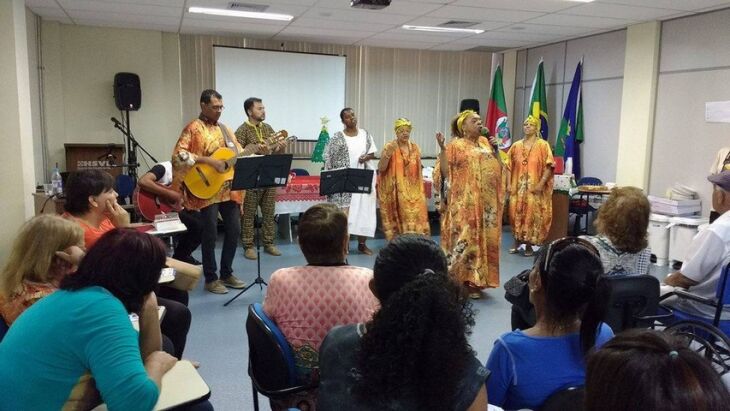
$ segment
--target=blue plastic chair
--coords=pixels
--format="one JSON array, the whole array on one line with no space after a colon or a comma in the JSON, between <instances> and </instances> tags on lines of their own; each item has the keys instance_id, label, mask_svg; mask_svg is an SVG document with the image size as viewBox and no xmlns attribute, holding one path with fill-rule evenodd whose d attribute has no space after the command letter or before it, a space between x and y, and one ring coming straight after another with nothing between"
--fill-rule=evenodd
<instances>
[{"instance_id":1,"label":"blue plastic chair","mask_svg":"<svg viewBox=\"0 0 730 411\"><path fill-rule=\"evenodd\" d=\"M120 199L123 199L119 202L122 204L131 204L131 197L134 191L136 184L134 179L128 175L124 174L121 174L116 177L115 182L115 190L118 194Z\"/></svg>"},{"instance_id":2,"label":"blue plastic chair","mask_svg":"<svg viewBox=\"0 0 730 411\"><path fill-rule=\"evenodd\" d=\"M571 214L575 215L573 230L573 235L576 236L580 235L581 231L580 226L580 222L583 216L586 216L586 224L585 235L588 231L588 220L587 216L590 214L595 213L596 209L590 205L587 198L583 198L583 195L579 194L571 198L569 206L569 215ZM593 186L599 186L603 184L602 180L596 177L581 177L577 183L578 186L588 185Z\"/></svg>"},{"instance_id":3,"label":"blue plastic chair","mask_svg":"<svg viewBox=\"0 0 730 411\"><path fill-rule=\"evenodd\" d=\"M283 334L278 327L264 312L261 303L254 303L249 306L246 325L249 347L249 362L248 373L252 383L254 410L258 411L258 392L270 398L279 398L295 393L315 388L317 384L300 384L298 380L293 351Z\"/></svg>"},{"instance_id":4,"label":"blue plastic chair","mask_svg":"<svg viewBox=\"0 0 730 411\"><path fill-rule=\"evenodd\" d=\"M721 316L724 308L730 305L730 282L728 278L730 275L730 263L727 263L723 269L716 287L715 298L706 298L695 295L689 291L679 290L674 291L662 296L661 301L671 296L675 296L682 299L686 299L715 308L715 312L713 318L702 317L682 311L674 307L671 308L674 314L672 318L665 323L670 324L680 321L692 320L711 324L715 327L720 329L726 336L730 336L730 320L721 320ZM661 307L667 309L669 307Z\"/></svg>"}]
</instances>

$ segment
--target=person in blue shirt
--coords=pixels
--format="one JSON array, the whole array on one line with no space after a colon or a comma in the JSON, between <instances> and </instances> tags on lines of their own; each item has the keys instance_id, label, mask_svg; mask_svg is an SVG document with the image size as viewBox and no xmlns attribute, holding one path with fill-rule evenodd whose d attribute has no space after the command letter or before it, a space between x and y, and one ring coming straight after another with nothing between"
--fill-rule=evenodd
<instances>
[{"instance_id":1,"label":"person in blue shirt","mask_svg":"<svg viewBox=\"0 0 730 411\"><path fill-rule=\"evenodd\" d=\"M0 392L5 393L0 404L0 410L32 409L36 410L89 409L103 401L110 410L151 410L157 402L162 377L178 360L161 350L161 338L156 297L154 293L166 256L164 244L157 238L128 229L114 229L103 236L81 261L76 273L67 276L60 282L60 289L29 307L13 324L0 345ZM139 334L133 329L128 313L136 313L139 317Z\"/></svg>"},{"instance_id":2,"label":"person in blue shirt","mask_svg":"<svg viewBox=\"0 0 730 411\"><path fill-rule=\"evenodd\" d=\"M587 240L574 237L567 237L553 242L543 249L530 274L528 283L530 300L535 307L537 320L533 327L504 334L495 343L486 365L492 374L488 382L489 403L506 409L537 408L553 393L567 387L583 385L585 380L585 357L593 347L600 347L614 335L608 325L602 323L608 294L606 281L602 278L603 268L598 250Z\"/></svg>"}]
</instances>

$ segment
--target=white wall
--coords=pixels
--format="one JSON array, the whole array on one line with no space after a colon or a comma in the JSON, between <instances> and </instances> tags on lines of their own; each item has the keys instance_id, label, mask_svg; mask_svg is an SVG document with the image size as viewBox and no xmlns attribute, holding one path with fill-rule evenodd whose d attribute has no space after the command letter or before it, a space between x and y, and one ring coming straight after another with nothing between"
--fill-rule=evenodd
<instances>
[{"instance_id":1,"label":"white wall","mask_svg":"<svg viewBox=\"0 0 730 411\"><path fill-rule=\"evenodd\" d=\"M659 72L656 102L656 111L649 188L650 194L661 195L677 181L699 190L703 203L703 214L708 215L711 204L711 186L706 179L708 171L718 149L730 145L730 123L707 123L704 119L705 101L730 100L730 53L727 48L730 43L730 8L716 12L664 22L662 27Z\"/></svg>"},{"instance_id":2,"label":"white wall","mask_svg":"<svg viewBox=\"0 0 730 411\"><path fill-rule=\"evenodd\" d=\"M178 137L183 124L180 85L179 41L177 35L162 32L76 26L44 21L42 25L42 45L44 69L44 93L47 134L48 159L47 170L56 162L65 170L64 143L123 143L122 134L113 127L110 117L122 118L113 100L113 79L116 72L133 72L140 76L142 99L140 111L130 113L131 130L141 145L160 161L169 159L174 144ZM141 174L153 163L146 164L140 151Z\"/></svg>"},{"instance_id":3,"label":"white wall","mask_svg":"<svg viewBox=\"0 0 730 411\"><path fill-rule=\"evenodd\" d=\"M604 181L614 181L616 174L616 159L626 36L626 30L621 30L519 51L517 57L515 101L513 110L509 113L514 119L513 139L522 138L521 124L528 112L531 88L539 60L543 58L549 113L549 136L551 144L554 144L576 66L581 57L584 61L583 70L583 100L585 141L581 146L582 175L599 177Z\"/></svg>"}]
</instances>

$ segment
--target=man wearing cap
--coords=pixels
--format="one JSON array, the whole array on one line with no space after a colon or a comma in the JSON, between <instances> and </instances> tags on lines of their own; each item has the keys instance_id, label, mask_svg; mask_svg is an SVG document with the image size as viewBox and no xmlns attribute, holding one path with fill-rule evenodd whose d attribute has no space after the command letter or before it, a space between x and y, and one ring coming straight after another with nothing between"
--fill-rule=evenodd
<instances>
[{"instance_id":1,"label":"man wearing cap","mask_svg":"<svg viewBox=\"0 0 730 411\"><path fill-rule=\"evenodd\" d=\"M712 203L713 207L720 215L709 227L697 234L691 242L686 258L679 271L673 273L665 278L664 282L667 286L686 288L695 295L707 298L714 298L717 284L724 266L730 257L730 213L726 212L730 209L730 170L724 170L718 173L710 175L708 179L713 185ZM671 297L664 301L668 305L698 316L713 318L715 309L709 306L684 299L677 299ZM721 315L723 320L730 319L730 309Z\"/></svg>"}]
</instances>

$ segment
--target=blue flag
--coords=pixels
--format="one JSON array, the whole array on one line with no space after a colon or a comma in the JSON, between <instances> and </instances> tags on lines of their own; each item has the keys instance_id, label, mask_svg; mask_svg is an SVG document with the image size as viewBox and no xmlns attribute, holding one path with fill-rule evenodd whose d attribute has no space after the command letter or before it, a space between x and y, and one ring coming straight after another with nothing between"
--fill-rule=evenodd
<instances>
[{"instance_id":1,"label":"blue flag","mask_svg":"<svg viewBox=\"0 0 730 411\"><path fill-rule=\"evenodd\" d=\"M580 177L580 154L579 145L583 140L582 89L581 91L582 63L578 62L569 93L557 138L554 153L556 160L556 173L569 174L574 174L578 180Z\"/></svg>"}]
</instances>

